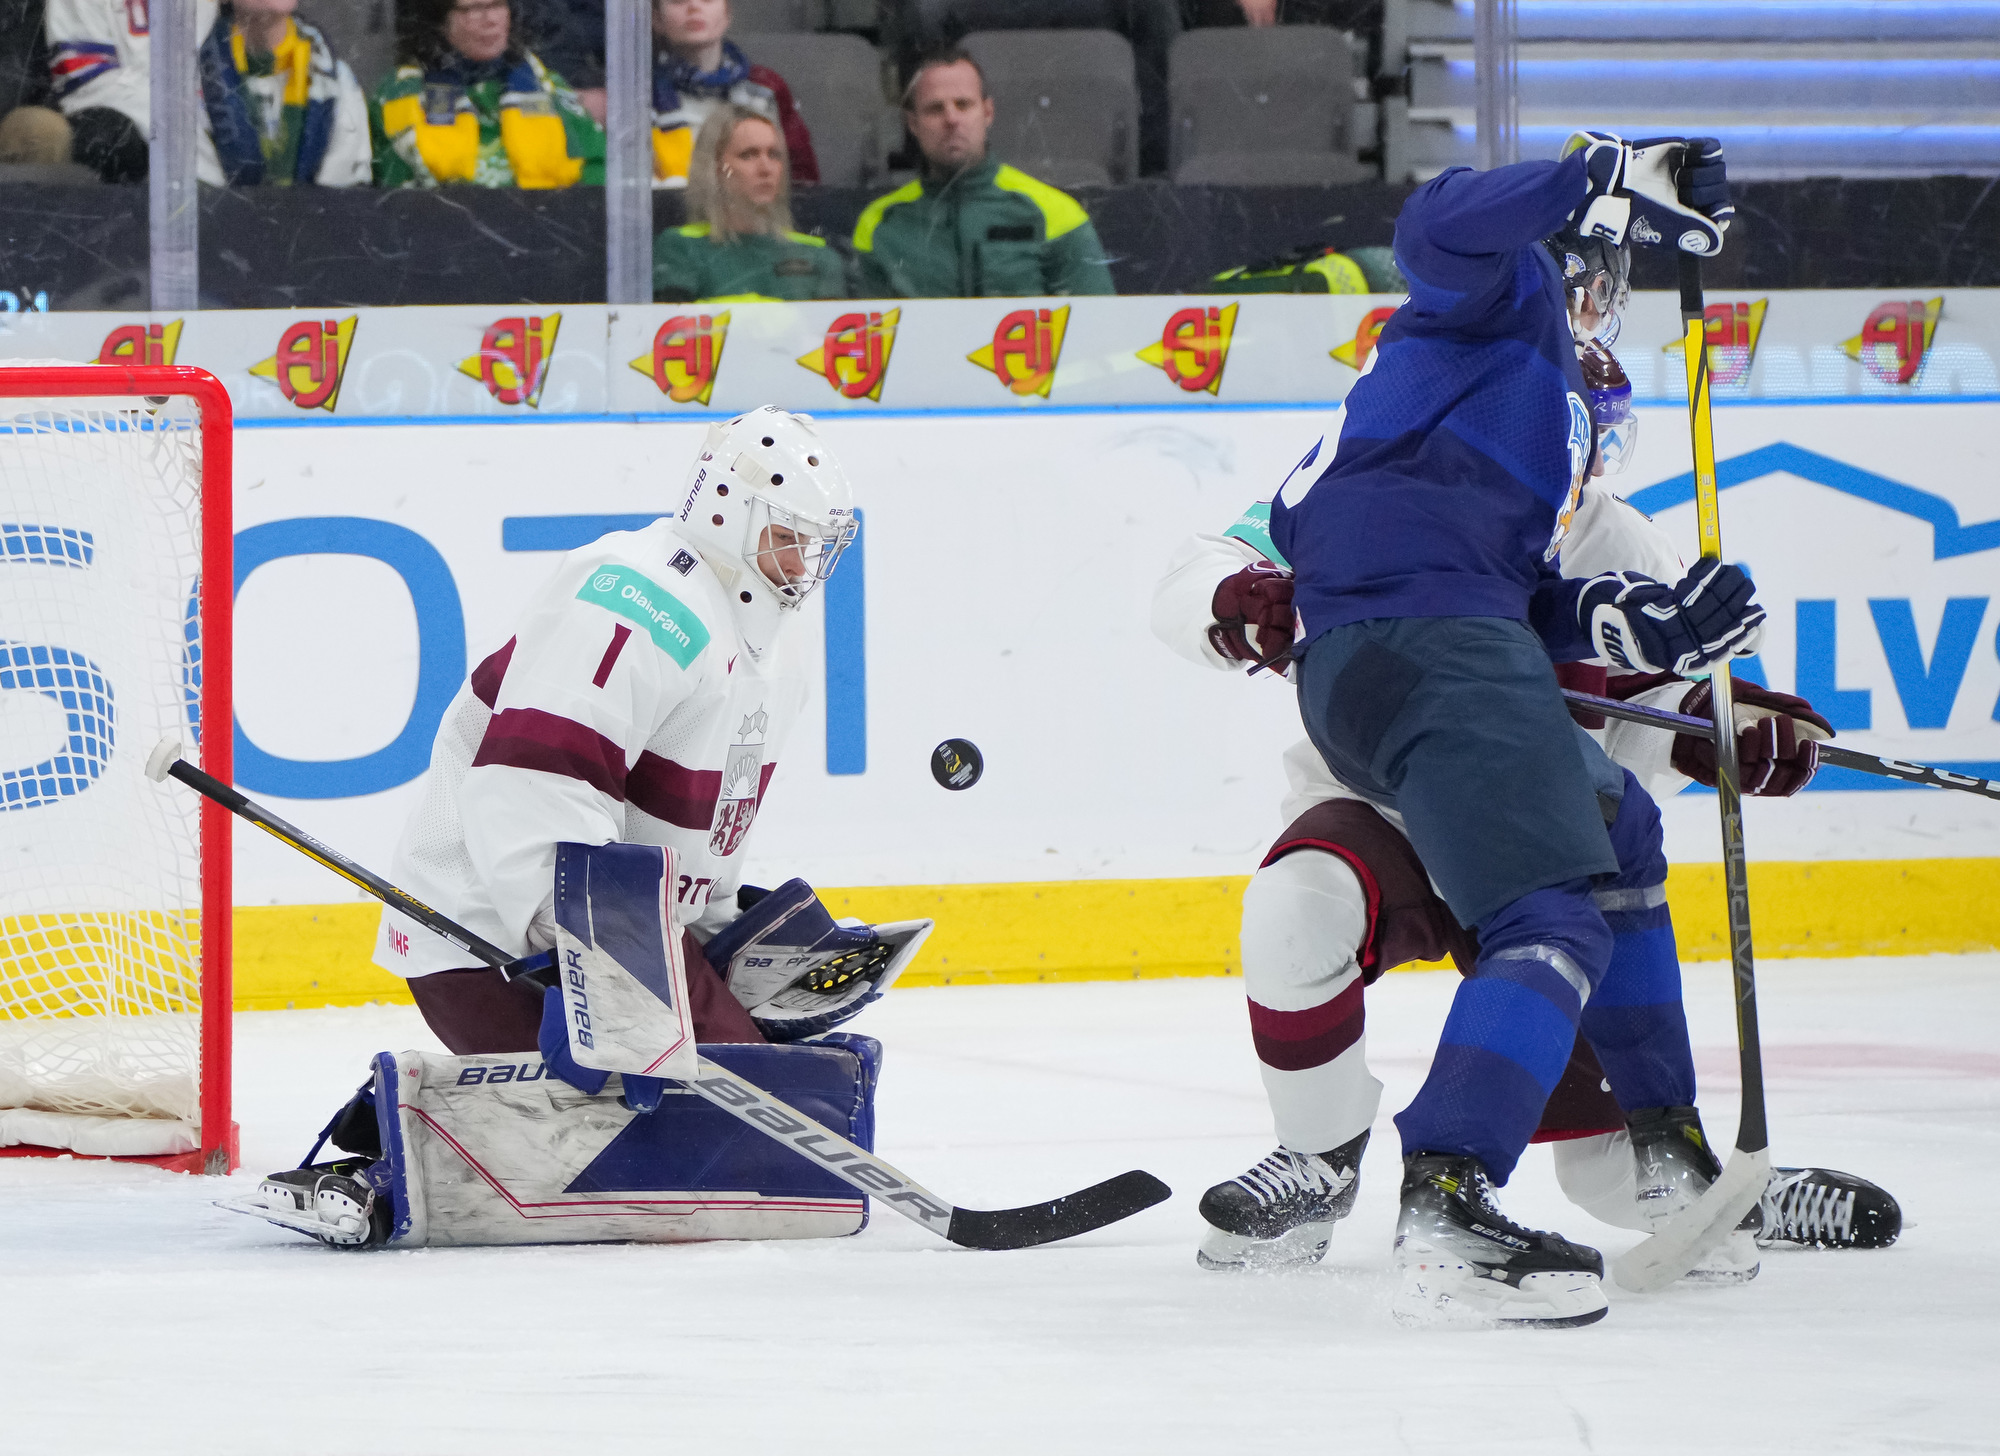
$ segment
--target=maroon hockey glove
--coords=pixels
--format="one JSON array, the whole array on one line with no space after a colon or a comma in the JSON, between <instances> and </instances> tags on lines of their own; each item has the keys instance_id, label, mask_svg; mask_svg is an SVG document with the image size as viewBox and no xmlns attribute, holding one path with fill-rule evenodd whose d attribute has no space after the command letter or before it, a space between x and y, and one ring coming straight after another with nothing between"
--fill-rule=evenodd
<instances>
[{"instance_id":1,"label":"maroon hockey glove","mask_svg":"<svg viewBox=\"0 0 2000 1456\"><path fill-rule=\"evenodd\" d=\"M1741 681L1731 682L1738 726L1738 756L1741 793L1754 797L1788 797L1802 790L1812 780L1818 765L1818 740L1833 737L1833 728L1806 700ZM1670 761L1675 770L1708 787L1716 786L1716 749L1711 740L1676 733ZM1696 683L1681 701L1679 712L1706 719L1712 717L1710 682Z\"/></svg>"},{"instance_id":2,"label":"maroon hockey glove","mask_svg":"<svg viewBox=\"0 0 2000 1456\"><path fill-rule=\"evenodd\" d=\"M1290 644L1294 638L1293 574L1270 563L1259 560L1220 581L1214 593L1211 610L1216 622L1208 628L1209 643L1226 659L1257 664Z\"/></svg>"}]
</instances>

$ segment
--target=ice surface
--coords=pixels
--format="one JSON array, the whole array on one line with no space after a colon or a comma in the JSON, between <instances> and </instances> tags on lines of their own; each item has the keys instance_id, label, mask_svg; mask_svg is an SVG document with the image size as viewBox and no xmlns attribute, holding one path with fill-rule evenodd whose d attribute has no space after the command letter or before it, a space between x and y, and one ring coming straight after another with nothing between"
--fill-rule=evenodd
<instances>
[{"instance_id":1,"label":"ice surface","mask_svg":"<svg viewBox=\"0 0 2000 1456\"><path fill-rule=\"evenodd\" d=\"M992 1207L1041 1199L1138 1165L1176 1187L1169 1204L1073 1243L1008 1254L956 1250L885 1214L858 1238L821 1243L337 1253L207 1204L220 1183L104 1164L0 1162L0 1249L5 1256L0 1452L789 1453L909 1451L1155 1453L1990 1451L2000 1298L1992 1171L2000 1157L2000 956L1768 963L1760 973L1775 1156L1842 1167L1884 1183L1904 1202L1904 1240L1885 1253L1771 1253L1751 1286L1612 1296L1606 1322L1558 1334L1436 1334L1399 1330L1384 1311L1397 1170L1391 1113L1415 1090L1453 985L1450 975L1392 975L1370 992L1370 1054L1388 1089L1357 1208L1318 1269L1281 1278L1203 1274L1193 1263L1199 1192L1270 1150L1268 1127L1236 980L899 990L859 1023L889 1046L880 1110L882 1152L962 1204ZM238 1016L238 1101L248 1187L251 1175L294 1162L379 1048L435 1047L412 1009L371 1008ZM1689 967L1689 1007L1711 1131L1734 1130L1734 1048L1725 967ZM1636 1236L1598 1226L1562 1201L1543 1152L1531 1150L1505 1199L1513 1215L1619 1251Z\"/></svg>"}]
</instances>

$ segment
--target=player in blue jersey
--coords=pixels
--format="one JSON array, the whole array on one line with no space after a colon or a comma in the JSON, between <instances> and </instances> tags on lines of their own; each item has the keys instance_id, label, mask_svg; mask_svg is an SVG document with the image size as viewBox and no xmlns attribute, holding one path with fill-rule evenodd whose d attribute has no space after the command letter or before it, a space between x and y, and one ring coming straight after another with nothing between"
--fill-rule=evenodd
<instances>
[{"instance_id":1,"label":"player in blue jersey","mask_svg":"<svg viewBox=\"0 0 2000 1456\"><path fill-rule=\"evenodd\" d=\"M1349 394L1332 462L1307 456L1272 503L1272 540L1296 571L1298 690L1308 735L1338 780L1397 814L1456 920L1478 932L1479 960L1456 994L1429 1077L1398 1120L1406 1163L1395 1256L1402 1316L1550 1325L1591 1323L1606 1312L1598 1251L1512 1223L1495 1202L1562 1072L1580 1025L1630 1121L1677 1120L1693 1131L1694 1080L1665 895L1659 812L1640 784L1570 722L1551 663L1600 656L1629 669L1687 674L1754 643L1763 617L1740 570L1708 561L1673 586L1625 572L1565 581L1554 566L1598 446L1576 342L1614 327L1629 242L1716 253L1731 216L1720 146L1708 139L1637 142L1589 131L1573 136L1561 161L1447 172L1414 193L1398 219L1394 249L1411 297L1382 330L1372 367Z\"/></svg>"}]
</instances>

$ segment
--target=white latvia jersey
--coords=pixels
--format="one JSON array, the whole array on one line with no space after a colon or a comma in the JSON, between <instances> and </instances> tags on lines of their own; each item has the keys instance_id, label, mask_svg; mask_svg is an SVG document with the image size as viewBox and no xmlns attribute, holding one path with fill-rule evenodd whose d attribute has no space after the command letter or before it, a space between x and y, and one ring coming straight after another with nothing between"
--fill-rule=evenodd
<instances>
[{"instance_id":1,"label":"white latvia jersey","mask_svg":"<svg viewBox=\"0 0 2000 1456\"><path fill-rule=\"evenodd\" d=\"M733 917L748 833L806 692L804 676L790 661L783 636L758 659L741 638L728 591L668 519L636 532L611 534L571 554L527 603L514 638L474 669L441 723L422 800L397 845L391 877L417 898L516 956L549 948L556 843L670 845L679 855L674 920L712 930ZM470 956L394 910L384 910L375 962L406 978L473 965Z\"/></svg>"}]
</instances>

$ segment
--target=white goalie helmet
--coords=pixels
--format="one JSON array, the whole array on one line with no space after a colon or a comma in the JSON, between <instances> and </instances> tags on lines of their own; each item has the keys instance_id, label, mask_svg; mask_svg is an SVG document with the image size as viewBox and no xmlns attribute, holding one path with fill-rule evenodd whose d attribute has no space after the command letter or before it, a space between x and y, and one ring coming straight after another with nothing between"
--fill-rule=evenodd
<instances>
[{"instance_id":1,"label":"white goalie helmet","mask_svg":"<svg viewBox=\"0 0 2000 1456\"><path fill-rule=\"evenodd\" d=\"M857 530L852 489L837 459L812 428L811 418L767 405L710 428L689 474L684 501L678 515L682 533L723 580L754 650L767 645L784 613L796 610L831 573Z\"/></svg>"}]
</instances>

